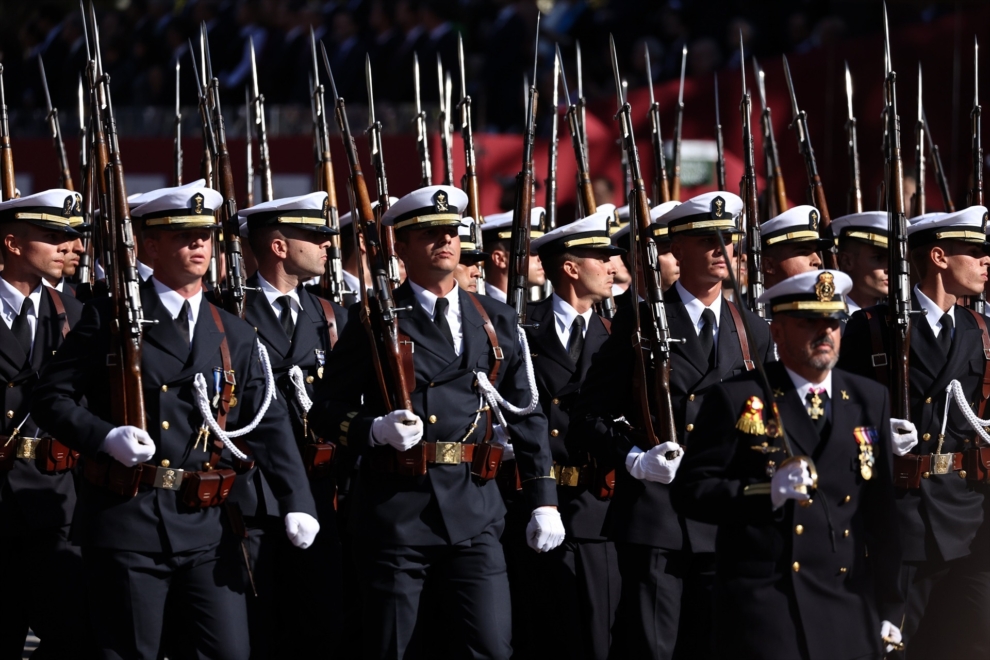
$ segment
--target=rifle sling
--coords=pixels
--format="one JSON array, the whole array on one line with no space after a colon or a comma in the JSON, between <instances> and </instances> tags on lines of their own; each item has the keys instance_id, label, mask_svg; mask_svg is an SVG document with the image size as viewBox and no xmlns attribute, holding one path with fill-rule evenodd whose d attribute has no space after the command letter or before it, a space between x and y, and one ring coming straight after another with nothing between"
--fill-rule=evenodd
<instances>
[{"instance_id":1,"label":"rifle sling","mask_svg":"<svg viewBox=\"0 0 990 660\"><path fill-rule=\"evenodd\" d=\"M338 338L338 334L335 313L330 302L321 297L317 297L322 307L325 319L328 325L328 330L327 328L330 349L333 350Z\"/></svg>"},{"instance_id":2,"label":"rifle sling","mask_svg":"<svg viewBox=\"0 0 990 660\"><path fill-rule=\"evenodd\" d=\"M483 326L492 349L493 358L488 380L494 385L504 356L503 351L498 342L498 338L489 316L485 310L482 304L476 295L468 292L468 296L481 317L483 321Z\"/></svg>"},{"instance_id":3,"label":"rifle sling","mask_svg":"<svg viewBox=\"0 0 990 660\"><path fill-rule=\"evenodd\" d=\"M746 370L750 371L756 367L751 356L748 338L740 313L737 307L733 302L726 300L733 322L736 328L742 357Z\"/></svg>"},{"instance_id":4,"label":"rifle sling","mask_svg":"<svg viewBox=\"0 0 990 660\"><path fill-rule=\"evenodd\" d=\"M222 431L226 429L226 420L233 398L233 391L236 384L232 367L228 343L224 327L218 308L212 304L208 304L215 323L223 335L220 347L221 358L223 374L221 390L218 403L217 424ZM222 441L218 438L213 438L210 462L214 467L218 466L223 446ZM240 437L232 440L239 450L250 456L250 449Z\"/></svg>"},{"instance_id":5,"label":"rifle sling","mask_svg":"<svg viewBox=\"0 0 990 660\"><path fill-rule=\"evenodd\" d=\"M871 342L873 353L871 357L872 365L876 371L876 378L879 383L886 386L890 384L888 367L889 362L883 342L883 337L884 331L880 315L874 311L864 310L868 320L868 324L870 331Z\"/></svg>"},{"instance_id":6,"label":"rifle sling","mask_svg":"<svg viewBox=\"0 0 990 660\"><path fill-rule=\"evenodd\" d=\"M971 314L976 322L981 332L984 355L984 371L982 384L981 399L977 411L977 416L982 419L984 414L988 399L990 399L990 334L984 316L971 309L959 306Z\"/></svg>"},{"instance_id":7,"label":"rifle sling","mask_svg":"<svg viewBox=\"0 0 990 660\"><path fill-rule=\"evenodd\" d=\"M52 287L45 287L49 292L53 304L56 310L57 315L62 318L62 326L61 331L62 337L64 340L70 329L64 305L58 290Z\"/></svg>"}]
</instances>

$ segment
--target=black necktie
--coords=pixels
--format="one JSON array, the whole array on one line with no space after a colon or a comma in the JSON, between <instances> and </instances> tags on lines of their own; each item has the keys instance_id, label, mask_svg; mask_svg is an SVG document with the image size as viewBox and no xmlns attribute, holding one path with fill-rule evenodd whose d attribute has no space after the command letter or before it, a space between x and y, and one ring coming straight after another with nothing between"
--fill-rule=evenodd
<instances>
[{"instance_id":1,"label":"black necktie","mask_svg":"<svg viewBox=\"0 0 990 660\"><path fill-rule=\"evenodd\" d=\"M816 430L821 438L826 430L828 422L826 411L826 405L829 399L828 395L824 388L812 388L806 396L806 409Z\"/></svg>"},{"instance_id":2,"label":"black necktie","mask_svg":"<svg viewBox=\"0 0 990 660\"><path fill-rule=\"evenodd\" d=\"M179 313L175 320L176 327L181 337L184 339L186 346L189 346L191 342L191 338L189 322L191 312L191 308L188 300L184 301Z\"/></svg>"},{"instance_id":3,"label":"black necktie","mask_svg":"<svg viewBox=\"0 0 990 660\"><path fill-rule=\"evenodd\" d=\"M713 311L709 308L705 308L701 317L703 322L699 337L702 346L703 354L707 356L709 368L713 367L715 362L714 343L715 316Z\"/></svg>"},{"instance_id":4,"label":"black necktie","mask_svg":"<svg viewBox=\"0 0 990 660\"><path fill-rule=\"evenodd\" d=\"M944 313L940 319L941 329L937 338L937 341L944 355L947 356L951 350L952 339L953 319L948 313Z\"/></svg>"},{"instance_id":5,"label":"black necktie","mask_svg":"<svg viewBox=\"0 0 990 660\"><path fill-rule=\"evenodd\" d=\"M26 355L30 356L32 344L32 339L30 325L28 319L28 314L34 310L33 301L29 298L24 298L19 314L15 318L11 327L12 332L24 351Z\"/></svg>"},{"instance_id":6,"label":"black necktie","mask_svg":"<svg viewBox=\"0 0 990 660\"><path fill-rule=\"evenodd\" d=\"M443 297L439 297L436 302L434 313L434 321L442 336L445 338L452 348L454 348L454 343L452 333L446 316L446 312L449 305L449 300Z\"/></svg>"},{"instance_id":7,"label":"black necktie","mask_svg":"<svg viewBox=\"0 0 990 660\"><path fill-rule=\"evenodd\" d=\"M585 321L584 317L579 315L573 320L567 349L568 353L572 361L577 364L580 359L585 343L584 331L585 325Z\"/></svg>"},{"instance_id":8,"label":"black necktie","mask_svg":"<svg viewBox=\"0 0 990 660\"><path fill-rule=\"evenodd\" d=\"M279 318L280 323L287 337L291 339L294 332L294 322L292 318L291 307L291 300L289 296L283 295L276 300L281 306Z\"/></svg>"}]
</instances>

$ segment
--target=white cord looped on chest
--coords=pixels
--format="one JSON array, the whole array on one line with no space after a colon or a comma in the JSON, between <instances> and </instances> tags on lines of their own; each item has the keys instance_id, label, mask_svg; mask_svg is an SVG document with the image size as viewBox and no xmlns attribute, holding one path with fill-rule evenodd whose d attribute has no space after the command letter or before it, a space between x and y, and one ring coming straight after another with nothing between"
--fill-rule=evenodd
<instances>
[{"instance_id":1,"label":"white cord looped on chest","mask_svg":"<svg viewBox=\"0 0 990 660\"><path fill-rule=\"evenodd\" d=\"M948 416L951 402L954 400L972 429L977 433L984 443L990 444L990 433L985 429L990 426L990 420L983 420L979 418L970 406L959 381L953 379L946 388L947 397L946 401L945 412L943 416L941 434L945 435Z\"/></svg>"},{"instance_id":2,"label":"white cord looped on chest","mask_svg":"<svg viewBox=\"0 0 990 660\"><path fill-rule=\"evenodd\" d=\"M475 371L478 386L489 405L493 410L499 422L503 428L509 428L500 409L504 409L518 416L525 416L535 411L539 403L538 391L526 333L521 327L517 328L522 351L524 370L531 396L531 402L524 408L520 408L505 400L490 381L486 373Z\"/></svg>"}]
</instances>

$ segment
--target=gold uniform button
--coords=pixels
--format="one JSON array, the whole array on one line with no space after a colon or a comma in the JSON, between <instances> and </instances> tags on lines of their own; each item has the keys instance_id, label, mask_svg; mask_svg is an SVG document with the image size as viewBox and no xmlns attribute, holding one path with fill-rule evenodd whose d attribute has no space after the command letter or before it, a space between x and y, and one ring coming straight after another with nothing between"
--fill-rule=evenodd
<instances>
[{"instance_id":1,"label":"gold uniform button","mask_svg":"<svg viewBox=\"0 0 990 660\"><path fill-rule=\"evenodd\" d=\"M552 404L555 405L559 405L559 400L558 398L554 398L552 401Z\"/></svg>"},{"instance_id":2,"label":"gold uniform button","mask_svg":"<svg viewBox=\"0 0 990 660\"><path fill-rule=\"evenodd\" d=\"M167 459L163 459L161 462L161 467L166 468L170 467L170 461Z\"/></svg>"},{"instance_id":3,"label":"gold uniform button","mask_svg":"<svg viewBox=\"0 0 990 660\"><path fill-rule=\"evenodd\" d=\"M930 433L924 433L922 437L922 440L925 441L929 441L931 436Z\"/></svg>"},{"instance_id":4,"label":"gold uniform button","mask_svg":"<svg viewBox=\"0 0 990 660\"><path fill-rule=\"evenodd\" d=\"M792 569L794 573L799 572L800 568L800 566L799 562L795 561L792 565Z\"/></svg>"},{"instance_id":5,"label":"gold uniform button","mask_svg":"<svg viewBox=\"0 0 990 660\"><path fill-rule=\"evenodd\" d=\"M163 421L161 424L162 429L164 430L168 430L170 426L168 421Z\"/></svg>"},{"instance_id":6,"label":"gold uniform button","mask_svg":"<svg viewBox=\"0 0 990 660\"><path fill-rule=\"evenodd\" d=\"M162 385L161 390L161 392L166 393L168 390L168 386L166 385Z\"/></svg>"},{"instance_id":7,"label":"gold uniform button","mask_svg":"<svg viewBox=\"0 0 990 660\"><path fill-rule=\"evenodd\" d=\"M310 375L306 377L306 383L308 384L312 384L314 381L314 377Z\"/></svg>"},{"instance_id":8,"label":"gold uniform button","mask_svg":"<svg viewBox=\"0 0 990 660\"><path fill-rule=\"evenodd\" d=\"M693 431L695 425L688 423L685 428L689 432Z\"/></svg>"},{"instance_id":9,"label":"gold uniform button","mask_svg":"<svg viewBox=\"0 0 990 660\"><path fill-rule=\"evenodd\" d=\"M435 387L435 383L433 382L432 381L429 385L430 388Z\"/></svg>"},{"instance_id":10,"label":"gold uniform button","mask_svg":"<svg viewBox=\"0 0 990 660\"><path fill-rule=\"evenodd\" d=\"M845 538L849 537L850 533L850 530L846 529L843 533L843 537Z\"/></svg>"},{"instance_id":11,"label":"gold uniform button","mask_svg":"<svg viewBox=\"0 0 990 660\"><path fill-rule=\"evenodd\" d=\"M7 386L8 388L12 388L15 387L15 383L13 382L8 382Z\"/></svg>"},{"instance_id":12,"label":"gold uniform button","mask_svg":"<svg viewBox=\"0 0 990 660\"><path fill-rule=\"evenodd\" d=\"M840 574L844 574L847 573L847 568L845 567L840 567L839 572Z\"/></svg>"},{"instance_id":13,"label":"gold uniform button","mask_svg":"<svg viewBox=\"0 0 990 660\"><path fill-rule=\"evenodd\" d=\"M925 401L926 404L930 404L932 403L932 399L931 397L927 397Z\"/></svg>"},{"instance_id":14,"label":"gold uniform button","mask_svg":"<svg viewBox=\"0 0 990 660\"><path fill-rule=\"evenodd\" d=\"M690 401L694 401L695 399L695 394L691 394L688 396L688 400Z\"/></svg>"},{"instance_id":15,"label":"gold uniform button","mask_svg":"<svg viewBox=\"0 0 990 660\"><path fill-rule=\"evenodd\" d=\"M554 429L550 431L549 435L552 437L558 437L559 433L560 432L556 429Z\"/></svg>"},{"instance_id":16,"label":"gold uniform button","mask_svg":"<svg viewBox=\"0 0 990 660\"><path fill-rule=\"evenodd\" d=\"M436 423L437 419L436 415L430 415L428 419L429 423L432 423L430 424Z\"/></svg>"},{"instance_id":17,"label":"gold uniform button","mask_svg":"<svg viewBox=\"0 0 990 660\"><path fill-rule=\"evenodd\" d=\"M848 495L843 499L842 503L845 504L849 503L851 501L851 497L852 496Z\"/></svg>"},{"instance_id":18,"label":"gold uniform button","mask_svg":"<svg viewBox=\"0 0 990 660\"><path fill-rule=\"evenodd\" d=\"M795 526L795 532L798 536L799 535L803 534L804 529L803 525L799 524Z\"/></svg>"},{"instance_id":19,"label":"gold uniform button","mask_svg":"<svg viewBox=\"0 0 990 660\"><path fill-rule=\"evenodd\" d=\"M6 415L8 419L12 419L13 418L15 413L14 412L13 410L8 410L6 414Z\"/></svg>"}]
</instances>

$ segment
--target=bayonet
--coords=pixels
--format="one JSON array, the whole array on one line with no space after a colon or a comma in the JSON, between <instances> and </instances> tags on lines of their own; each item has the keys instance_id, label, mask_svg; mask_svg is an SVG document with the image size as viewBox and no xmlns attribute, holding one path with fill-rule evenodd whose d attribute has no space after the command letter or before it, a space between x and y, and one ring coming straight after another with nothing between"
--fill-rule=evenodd
<instances>
[{"instance_id":1,"label":"bayonet","mask_svg":"<svg viewBox=\"0 0 990 660\"><path fill-rule=\"evenodd\" d=\"M913 218L922 215L926 212L926 201L925 188L926 182L925 159L925 127L923 115L922 74L921 64L919 60L918 70L917 114L915 132L915 173L916 189L912 197L912 207L911 214Z\"/></svg>"},{"instance_id":2,"label":"bayonet","mask_svg":"<svg viewBox=\"0 0 990 660\"><path fill-rule=\"evenodd\" d=\"M246 177L245 181L246 185L246 208L254 207L254 180L253 145L252 132L250 123L251 111L251 93L247 86L245 86L245 116L246 120L245 135L245 154L246 162L245 171Z\"/></svg>"},{"instance_id":3,"label":"bayonet","mask_svg":"<svg viewBox=\"0 0 990 660\"><path fill-rule=\"evenodd\" d=\"M950 189L941 159L938 145L934 143L932 133L927 121L926 114L922 108L922 119L924 123L924 130L932 160L945 211L951 213L955 213L955 207L951 196Z\"/></svg>"},{"instance_id":4,"label":"bayonet","mask_svg":"<svg viewBox=\"0 0 990 660\"><path fill-rule=\"evenodd\" d=\"M472 100L467 93L464 52L462 35L458 34L458 64L462 97L458 107L460 111L462 141L465 155L465 172L462 178L462 188L468 196L468 203L466 215L474 219L475 223L473 227L474 241L478 250L483 250L481 229L484 222L481 212L480 194L471 114ZM485 295L483 263L480 263L476 289L479 295ZM450 88L449 84L444 91L448 96L445 100L445 107L449 107Z\"/></svg>"},{"instance_id":5,"label":"bayonet","mask_svg":"<svg viewBox=\"0 0 990 660\"><path fill-rule=\"evenodd\" d=\"M970 204L974 206L984 206L983 171L984 167L981 137L981 118L982 110L979 102L978 81L979 60L978 55L979 46L977 38L974 34L974 91L973 108L971 113L972 127L972 179L973 185L970 195ZM981 316L984 312L986 296L984 291L980 291L979 295L971 297L970 307Z\"/></svg>"},{"instance_id":6,"label":"bayonet","mask_svg":"<svg viewBox=\"0 0 990 660\"><path fill-rule=\"evenodd\" d=\"M415 106L416 114L414 120L416 127L417 150L420 158L421 172L420 186L423 187L432 185L432 166L430 160L428 143L429 139L426 121L426 114L421 105L421 95L420 72L418 53L414 52L414 72Z\"/></svg>"},{"instance_id":7,"label":"bayonet","mask_svg":"<svg viewBox=\"0 0 990 660\"><path fill-rule=\"evenodd\" d=\"M369 126L366 132L368 136L371 160L376 173L376 187L378 195L377 219L380 229L383 248L388 264L388 277L393 290L401 284L398 259L395 253L393 227L381 225L381 216L389 208L390 204L381 138L382 126L376 119L375 114L373 88L373 79L370 58L367 54L365 66L367 97L369 113Z\"/></svg>"},{"instance_id":8,"label":"bayonet","mask_svg":"<svg viewBox=\"0 0 990 660\"><path fill-rule=\"evenodd\" d=\"M439 95L439 117L438 117L441 146L443 152L444 174L443 185L453 185L453 166L450 104L446 81L448 76L445 76L439 52L436 57Z\"/></svg>"},{"instance_id":9,"label":"bayonet","mask_svg":"<svg viewBox=\"0 0 990 660\"><path fill-rule=\"evenodd\" d=\"M582 140L580 124L580 109L577 103L572 103L567 85L567 81L561 60L560 77L565 99L567 99L568 107L566 115L577 167L577 212L580 219L597 212L597 206L589 173L588 158L586 146ZM560 50L558 44L556 51L558 59L560 58Z\"/></svg>"},{"instance_id":10,"label":"bayonet","mask_svg":"<svg viewBox=\"0 0 990 660\"><path fill-rule=\"evenodd\" d=\"M660 119L660 109L654 95L654 90L649 49L644 43L644 56L650 99L649 113L651 129L651 142L654 161L655 175L653 186L653 199L655 204L670 201L671 195L667 176Z\"/></svg>"},{"instance_id":11,"label":"bayonet","mask_svg":"<svg viewBox=\"0 0 990 660\"><path fill-rule=\"evenodd\" d=\"M264 97L260 92L258 81L258 75L253 37L249 37L252 87L253 96L252 105L254 112L253 123L257 132L259 148L259 161L261 181L261 196L263 202L270 201L274 198L272 169L271 171L269 145L266 127Z\"/></svg>"},{"instance_id":12,"label":"bayonet","mask_svg":"<svg viewBox=\"0 0 990 660\"><path fill-rule=\"evenodd\" d=\"M180 62L176 59L175 68L175 101L174 124L174 162L173 185L178 186L182 185L183 158L181 129L180 88L180 79L181 69Z\"/></svg>"},{"instance_id":13,"label":"bayonet","mask_svg":"<svg viewBox=\"0 0 990 660\"><path fill-rule=\"evenodd\" d=\"M717 71L714 75L715 107L716 124L715 128L716 136L717 158L716 165L717 185L718 189L723 191L727 189L724 154L724 145L721 121L720 120L720 110L719 89Z\"/></svg>"},{"instance_id":14,"label":"bayonet","mask_svg":"<svg viewBox=\"0 0 990 660\"><path fill-rule=\"evenodd\" d=\"M72 179L60 125L57 108L53 107L50 95L43 60L39 53L37 59L46 105L46 115L45 119L49 126L59 166L59 187L69 190L75 190Z\"/></svg>"},{"instance_id":15,"label":"bayonet","mask_svg":"<svg viewBox=\"0 0 990 660\"><path fill-rule=\"evenodd\" d=\"M579 134L586 153L588 148L587 126L586 119L586 99L584 95L582 53L580 42L575 40L576 54L577 95L578 119Z\"/></svg>"},{"instance_id":16,"label":"bayonet","mask_svg":"<svg viewBox=\"0 0 990 660\"><path fill-rule=\"evenodd\" d=\"M764 158L767 176L767 185L765 195L767 203L767 218L774 217L787 209L786 191L773 127L771 110L766 99L765 80L765 73L754 56L752 60L756 82L761 104L761 125L763 141Z\"/></svg>"},{"instance_id":17,"label":"bayonet","mask_svg":"<svg viewBox=\"0 0 990 660\"><path fill-rule=\"evenodd\" d=\"M684 87L686 70L687 46L684 45L682 51L680 82L678 97L677 115L675 127L675 132L673 148L673 172L671 184L670 197L671 200L680 201L681 183L681 157L682 135L684 108Z\"/></svg>"},{"instance_id":18,"label":"bayonet","mask_svg":"<svg viewBox=\"0 0 990 660\"><path fill-rule=\"evenodd\" d=\"M198 108L201 121L203 137L203 148L200 166L200 175L205 181L207 187L216 187L213 178L213 163L216 151L216 142L209 107L209 103L204 83L196 73L202 70L198 66L192 42L190 40L189 45L190 58L192 62L198 97Z\"/></svg>"},{"instance_id":19,"label":"bayonet","mask_svg":"<svg viewBox=\"0 0 990 660\"><path fill-rule=\"evenodd\" d=\"M755 152L751 121L752 117L752 100L746 84L744 42L740 31L739 39L742 82L742 97L740 105L742 129L744 171L742 185L747 243L748 302L751 310L763 319L766 313L765 306L759 299L764 293L762 263L762 242L760 226L758 195L755 166ZM742 300L737 298L737 304L742 304Z\"/></svg>"},{"instance_id":20,"label":"bayonet","mask_svg":"<svg viewBox=\"0 0 990 660\"><path fill-rule=\"evenodd\" d=\"M856 121L853 111L853 94L851 72L846 61L845 66L845 83L847 103L847 120L846 124L847 138L847 150L849 161L849 173L850 181L847 199L847 213L863 213L863 199L860 181L860 170Z\"/></svg>"}]
</instances>

